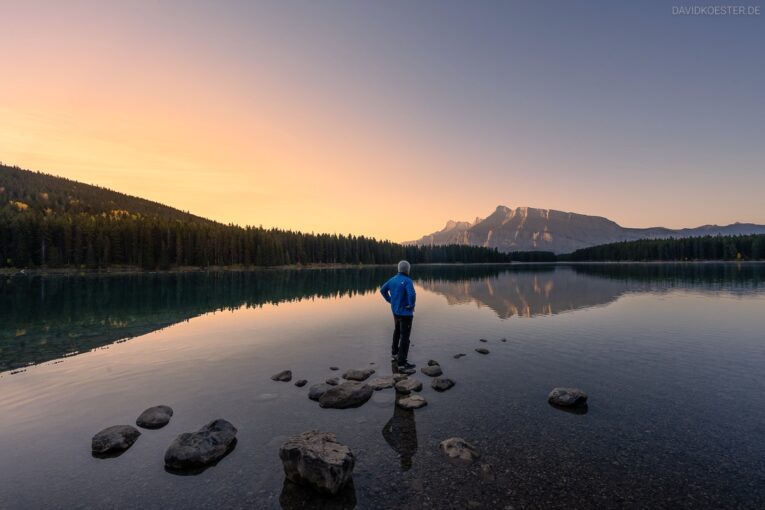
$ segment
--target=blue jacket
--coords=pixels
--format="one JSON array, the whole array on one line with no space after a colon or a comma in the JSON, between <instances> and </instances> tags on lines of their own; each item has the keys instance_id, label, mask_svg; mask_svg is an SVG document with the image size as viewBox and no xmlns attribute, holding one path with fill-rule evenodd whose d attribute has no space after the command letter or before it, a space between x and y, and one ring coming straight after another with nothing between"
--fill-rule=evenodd
<instances>
[{"instance_id":1,"label":"blue jacket","mask_svg":"<svg viewBox=\"0 0 765 510\"><path fill-rule=\"evenodd\" d=\"M391 308L394 315L414 316L416 296L412 280L409 276L403 273L399 273L390 279L381 287L380 291L385 300L391 304Z\"/></svg>"}]
</instances>

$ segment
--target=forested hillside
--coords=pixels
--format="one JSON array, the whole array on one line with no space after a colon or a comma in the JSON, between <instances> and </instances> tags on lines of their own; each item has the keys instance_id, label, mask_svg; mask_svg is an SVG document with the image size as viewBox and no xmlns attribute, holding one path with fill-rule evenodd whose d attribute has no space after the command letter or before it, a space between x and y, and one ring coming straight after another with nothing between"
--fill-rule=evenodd
<instances>
[{"instance_id":1,"label":"forested hillside","mask_svg":"<svg viewBox=\"0 0 765 510\"><path fill-rule=\"evenodd\" d=\"M678 239L651 239L607 244L578 250L570 254L558 257L558 260L579 261L664 261L709 260L760 260L765 259L765 235L741 235L739 236L707 236Z\"/></svg>"},{"instance_id":2,"label":"forested hillside","mask_svg":"<svg viewBox=\"0 0 765 510\"><path fill-rule=\"evenodd\" d=\"M319 234L221 224L153 202L70 180L8 166L0 165L0 267L50 267L105 268L111 266L134 266L146 269L167 269L180 266L266 266L321 263L356 264L392 263L404 257L414 263L437 262L508 262L511 256L487 248L464 246L414 247L360 236Z\"/></svg>"}]
</instances>

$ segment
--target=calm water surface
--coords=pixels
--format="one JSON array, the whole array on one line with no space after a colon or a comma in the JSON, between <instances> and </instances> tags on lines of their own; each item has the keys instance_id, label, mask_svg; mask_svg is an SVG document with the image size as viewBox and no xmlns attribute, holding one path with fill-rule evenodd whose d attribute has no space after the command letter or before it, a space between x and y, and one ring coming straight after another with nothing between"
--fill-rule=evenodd
<instances>
[{"instance_id":1,"label":"calm water surface","mask_svg":"<svg viewBox=\"0 0 765 510\"><path fill-rule=\"evenodd\" d=\"M389 374L390 311L375 289L391 274L385 269L322 270L67 277L4 277L0 282L0 508L494 508L765 508L765 265L687 265L414 267L418 299L410 359L421 367L432 357L458 385L444 393L435 393L422 373L428 407L407 414L395 408L393 389L378 392L360 409L326 410L307 398L307 389L269 380L271 375L285 368L312 384L337 374L327 367L355 368L374 367L379 375ZM277 449L287 437L314 428L333 432L357 454L354 484L335 501L318 501L285 482ZM165 472L162 454L174 437L220 416L239 428L237 448L215 466L191 477ZM176 413L167 428L144 432L134 446L118 458L98 459L90 455L90 436L108 425L132 423L144 408L158 404L172 405ZM591 396L587 414L572 414L548 406L546 396L553 386L579 386ZM481 461L471 465L449 463L438 450L438 442L451 436L461 436L482 450ZM473 350L481 345L492 352L483 357Z\"/></svg>"}]
</instances>

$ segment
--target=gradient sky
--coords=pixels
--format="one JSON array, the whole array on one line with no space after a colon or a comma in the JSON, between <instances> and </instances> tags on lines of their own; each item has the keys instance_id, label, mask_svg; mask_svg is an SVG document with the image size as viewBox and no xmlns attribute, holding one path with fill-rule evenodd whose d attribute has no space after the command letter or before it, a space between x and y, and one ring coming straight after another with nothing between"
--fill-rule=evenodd
<instances>
[{"instance_id":1,"label":"gradient sky","mask_svg":"<svg viewBox=\"0 0 765 510\"><path fill-rule=\"evenodd\" d=\"M694 5L690 1L523 2L445 1L132 2L0 1L0 161L75 179L155 200L221 221L314 231L364 234L401 241L440 229L447 219L471 219L489 214L497 204L549 208L606 216L626 226L684 227L737 221L765 223L765 16L672 16L672 5Z\"/></svg>"}]
</instances>

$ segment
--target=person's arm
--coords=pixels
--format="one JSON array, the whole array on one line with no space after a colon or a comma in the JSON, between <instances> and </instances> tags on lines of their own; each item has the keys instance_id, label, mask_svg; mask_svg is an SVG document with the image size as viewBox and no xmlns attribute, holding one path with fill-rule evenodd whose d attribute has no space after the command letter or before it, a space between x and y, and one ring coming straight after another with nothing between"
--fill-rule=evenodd
<instances>
[{"instance_id":1,"label":"person's arm","mask_svg":"<svg viewBox=\"0 0 765 510\"><path fill-rule=\"evenodd\" d=\"M416 294L413 283L411 279L409 279L406 286L407 294L407 304L406 308L412 310L414 309L416 300Z\"/></svg>"},{"instance_id":2,"label":"person's arm","mask_svg":"<svg viewBox=\"0 0 765 510\"><path fill-rule=\"evenodd\" d=\"M391 281L387 281L380 289L380 292L385 300L389 303L391 302L389 283Z\"/></svg>"}]
</instances>

